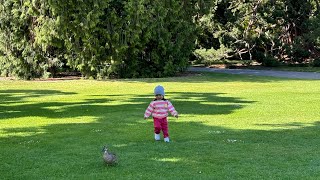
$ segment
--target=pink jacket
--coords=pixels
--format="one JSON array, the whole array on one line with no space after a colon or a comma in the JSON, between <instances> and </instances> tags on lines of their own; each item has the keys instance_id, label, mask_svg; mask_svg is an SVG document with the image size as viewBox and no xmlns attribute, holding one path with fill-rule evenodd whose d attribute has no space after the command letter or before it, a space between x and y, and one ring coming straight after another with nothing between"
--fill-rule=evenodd
<instances>
[{"instance_id":1,"label":"pink jacket","mask_svg":"<svg viewBox=\"0 0 320 180\"><path fill-rule=\"evenodd\" d=\"M163 118L168 116L168 111L174 116L178 115L177 111L175 109L171 103L170 101L166 100L155 100L157 101L152 101L149 105L145 112L144 117L148 117L152 114L153 117L158 118Z\"/></svg>"}]
</instances>

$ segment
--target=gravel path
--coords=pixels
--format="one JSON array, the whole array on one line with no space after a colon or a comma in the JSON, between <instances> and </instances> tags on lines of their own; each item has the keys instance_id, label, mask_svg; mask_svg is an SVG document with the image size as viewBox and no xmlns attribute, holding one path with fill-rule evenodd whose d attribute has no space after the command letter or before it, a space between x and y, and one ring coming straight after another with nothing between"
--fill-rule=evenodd
<instances>
[{"instance_id":1,"label":"gravel path","mask_svg":"<svg viewBox=\"0 0 320 180\"><path fill-rule=\"evenodd\" d=\"M320 73L312 72L299 72L285 71L265 70L260 70L240 69L219 69L215 68L197 67L191 67L187 70L195 72L215 72L219 73L236 74L254 75L259 76L265 76L280 77L298 79L320 79Z\"/></svg>"}]
</instances>

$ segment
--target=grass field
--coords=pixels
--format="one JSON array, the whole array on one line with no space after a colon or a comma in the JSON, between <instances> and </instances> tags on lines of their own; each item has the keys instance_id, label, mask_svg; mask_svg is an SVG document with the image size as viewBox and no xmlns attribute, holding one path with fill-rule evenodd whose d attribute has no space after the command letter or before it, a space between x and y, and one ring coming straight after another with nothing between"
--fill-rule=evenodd
<instances>
[{"instance_id":1,"label":"grass field","mask_svg":"<svg viewBox=\"0 0 320 180\"><path fill-rule=\"evenodd\" d=\"M97 81L89 80L54 81L0 81L0 144L1 154L0 179L153 179L305 179L319 179L320 172L320 80L297 80L262 77L204 73L199 75L171 78ZM154 142L152 119L144 120L143 115L146 108L153 97L153 88L160 83L166 90L166 98L170 99L180 115L179 120L169 116L169 130L171 143ZM103 166L101 150L103 145L108 145L111 151L117 154L120 162L116 167Z\"/></svg>"},{"instance_id":2,"label":"grass field","mask_svg":"<svg viewBox=\"0 0 320 180\"><path fill-rule=\"evenodd\" d=\"M287 66L271 67L254 66L250 66L249 68L248 66L248 69L265 70L269 70L286 71L303 72L315 72L319 73L320 71L320 67L293 67Z\"/></svg>"}]
</instances>

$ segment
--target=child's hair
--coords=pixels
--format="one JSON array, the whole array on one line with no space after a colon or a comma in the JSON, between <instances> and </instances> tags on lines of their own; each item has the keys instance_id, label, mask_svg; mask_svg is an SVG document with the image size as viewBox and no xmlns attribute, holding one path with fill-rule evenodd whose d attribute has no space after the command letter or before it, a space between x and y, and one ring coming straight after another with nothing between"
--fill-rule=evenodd
<instances>
[{"instance_id":1,"label":"child's hair","mask_svg":"<svg viewBox=\"0 0 320 180\"><path fill-rule=\"evenodd\" d=\"M168 100L163 97L161 100L167 101ZM157 99L156 98L152 101L156 101Z\"/></svg>"}]
</instances>

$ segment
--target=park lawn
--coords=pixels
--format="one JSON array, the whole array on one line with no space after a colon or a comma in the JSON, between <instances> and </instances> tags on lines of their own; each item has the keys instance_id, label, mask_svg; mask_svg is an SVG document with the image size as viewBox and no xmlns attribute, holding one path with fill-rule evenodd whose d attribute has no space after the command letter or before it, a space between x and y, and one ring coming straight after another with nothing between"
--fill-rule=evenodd
<instances>
[{"instance_id":1,"label":"park lawn","mask_svg":"<svg viewBox=\"0 0 320 180\"><path fill-rule=\"evenodd\" d=\"M320 175L320 80L298 80L263 77L202 73L191 76L169 78L95 81L91 80L52 81L0 81L0 140L1 158L0 175L1 179L152 179L318 179ZM169 116L169 130L171 143L153 141L153 119L143 120L143 113L153 97L153 88L161 83L166 88L166 98L170 99L180 115L179 120ZM101 150L103 145L108 145L111 151L117 154L119 161L118 165L113 167L103 165Z\"/></svg>"},{"instance_id":2,"label":"park lawn","mask_svg":"<svg viewBox=\"0 0 320 180\"><path fill-rule=\"evenodd\" d=\"M282 71L286 71L303 72L315 72L319 73L320 71L320 67L314 67L310 66L306 67L299 67L285 66L271 67L255 66L249 66L248 69L265 70L271 70Z\"/></svg>"}]
</instances>

